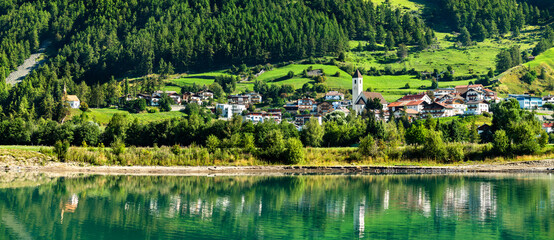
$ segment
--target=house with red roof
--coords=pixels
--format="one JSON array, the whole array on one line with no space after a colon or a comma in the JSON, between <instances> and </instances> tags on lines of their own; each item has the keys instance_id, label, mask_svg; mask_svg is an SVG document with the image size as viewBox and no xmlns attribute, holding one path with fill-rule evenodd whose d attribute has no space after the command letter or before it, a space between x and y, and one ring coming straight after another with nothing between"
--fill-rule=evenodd
<instances>
[{"instance_id":1,"label":"house with red roof","mask_svg":"<svg viewBox=\"0 0 554 240\"><path fill-rule=\"evenodd\" d=\"M430 115L435 118L442 117L447 117L454 116L454 111L453 107L440 103L434 102L430 104L426 104L421 112L421 115L424 116Z\"/></svg>"}]
</instances>

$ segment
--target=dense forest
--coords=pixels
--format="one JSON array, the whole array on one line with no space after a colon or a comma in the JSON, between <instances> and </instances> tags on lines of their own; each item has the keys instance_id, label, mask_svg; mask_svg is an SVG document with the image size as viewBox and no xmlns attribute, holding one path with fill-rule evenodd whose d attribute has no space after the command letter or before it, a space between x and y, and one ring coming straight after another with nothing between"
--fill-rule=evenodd
<instances>
[{"instance_id":1,"label":"dense forest","mask_svg":"<svg viewBox=\"0 0 554 240\"><path fill-rule=\"evenodd\" d=\"M125 1L120 0L90 1L79 0L33 1L14 0L0 3L0 40L0 65L8 69L13 69L45 40L51 40L56 51L50 61L59 77L69 77L75 80L86 80L89 84L108 80L110 76L120 77L124 75L143 75L164 70L159 67L168 62L176 71L201 70L241 63L252 64L301 59L312 56L334 55L346 50L349 39L367 38L380 43L389 38L396 44L427 44L432 34L422 20L411 14L403 14L387 5L374 6L371 1L341 0L326 1L244 0L223 1L217 0L147 0Z\"/></svg>"},{"instance_id":2,"label":"dense forest","mask_svg":"<svg viewBox=\"0 0 554 240\"><path fill-rule=\"evenodd\" d=\"M425 47L432 43L435 34L415 15L395 10L386 4L375 6L371 1L343 0L322 1L246 0L221 1L217 0L142 0L128 1L116 0L94 1L77 0L35 1L12 0L0 2L0 79L4 78L45 42L50 43L48 64L29 75L25 81L9 91L3 82L0 86L0 102L4 116L40 117L61 121L65 116L61 100L63 87L67 86L68 91L79 96L84 103L104 102L113 104L122 93L121 85L113 82L114 77L141 76L154 73L197 71L243 64L255 64L302 59L309 57L336 55L347 50L348 39L366 39L373 45L383 43L391 49L400 44ZM149 81L146 85L156 85Z\"/></svg>"},{"instance_id":3,"label":"dense forest","mask_svg":"<svg viewBox=\"0 0 554 240\"><path fill-rule=\"evenodd\" d=\"M446 20L447 25L454 30L460 32L463 36L465 31L471 33L471 39L478 41L482 41L487 38L494 37L512 32L518 32L526 25L542 25L548 23L552 18L551 13L554 8L554 3L547 0L543 1L539 0L434 0L439 7L431 10L430 17L432 22L437 23L442 23Z\"/></svg>"}]
</instances>

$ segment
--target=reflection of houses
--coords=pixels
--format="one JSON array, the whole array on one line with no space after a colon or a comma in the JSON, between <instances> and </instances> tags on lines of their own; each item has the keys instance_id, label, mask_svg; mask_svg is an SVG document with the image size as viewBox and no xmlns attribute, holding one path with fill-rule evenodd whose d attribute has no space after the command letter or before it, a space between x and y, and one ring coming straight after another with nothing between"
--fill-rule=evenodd
<instances>
[{"instance_id":1,"label":"reflection of houses","mask_svg":"<svg viewBox=\"0 0 554 240\"><path fill-rule=\"evenodd\" d=\"M244 121L251 121L255 123L264 122L270 120L268 121L273 121L277 123L281 123L282 116L281 112L253 112L245 115L244 119L246 120Z\"/></svg>"},{"instance_id":2,"label":"reflection of houses","mask_svg":"<svg viewBox=\"0 0 554 240\"><path fill-rule=\"evenodd\" d=\"M364 237L365 227L365 214L366 202L365 195L358 203L354 204L353 215L353 219L354 231L358 236L358 238L362 238Z\"/></svg>"},{"instance_id":3,"label":"reflection of houses","mask_svg":"<svg viewBox=\"0 0 554 240\"><path fill-rule=\"evenodd\" d=\"M78 206L79 200L78 196L75 194L73 194L65 203L64 201L60 202L61 214L61 221L63 224L64 213L74 213L76 210Z\"/></svg>"}]
</instances>

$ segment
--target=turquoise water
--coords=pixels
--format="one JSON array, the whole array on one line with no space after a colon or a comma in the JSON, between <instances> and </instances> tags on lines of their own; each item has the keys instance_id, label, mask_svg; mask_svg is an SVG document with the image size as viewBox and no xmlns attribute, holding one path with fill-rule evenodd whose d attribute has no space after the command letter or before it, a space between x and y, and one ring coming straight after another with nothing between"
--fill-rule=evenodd
<instances>
[{"instance_id":1,"label":"turquoise water","mask_svg":"<svg viewBox=\"0 0 554 240\"><path fill-rule=\"evenodd\" d=\"M4 176L0 174L0 239L253 239L547 239L554 239L554 175L545 174L525 175L377 175L355 176L285 176L281 177L259 176L216 177L182 176L101 176L50 178L42 176Z\"/></svg>"}]
</instances>

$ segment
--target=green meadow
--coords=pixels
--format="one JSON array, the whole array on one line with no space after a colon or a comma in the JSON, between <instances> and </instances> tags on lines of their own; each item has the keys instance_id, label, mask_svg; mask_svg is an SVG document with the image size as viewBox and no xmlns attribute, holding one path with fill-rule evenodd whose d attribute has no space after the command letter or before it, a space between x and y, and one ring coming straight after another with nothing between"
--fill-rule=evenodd
<instances>
[{"instance_id":1,"label":"green meadow","mask_svg":"<svg viewBox=\"0 0 554 240\"><path fill-rule=\"evenodd\" d=\"M132 114L124 110L120 110L112 108L101 108L99 109L89 109L89 112L87 112L87 115L96 122L103 125L108 124L113 115L117 113L125 114L129 115L131 119L137 118L141 122L148 122L166 119L172 118L176 118L185 116L187 114L177 111L166 112L146 113L134 113ZM83 112L78 109L71 109L70 120L74 116L78 116Z\"/></svg>"}]
</instances>

